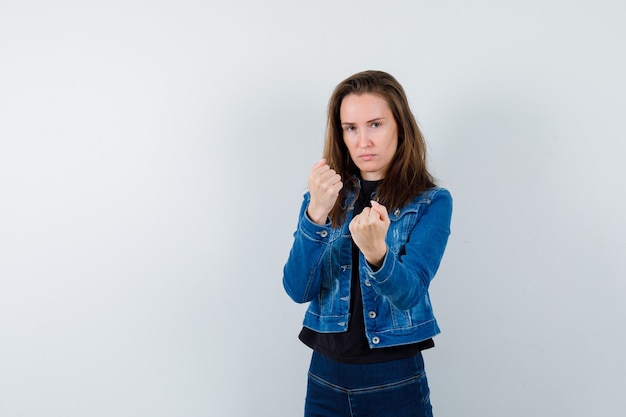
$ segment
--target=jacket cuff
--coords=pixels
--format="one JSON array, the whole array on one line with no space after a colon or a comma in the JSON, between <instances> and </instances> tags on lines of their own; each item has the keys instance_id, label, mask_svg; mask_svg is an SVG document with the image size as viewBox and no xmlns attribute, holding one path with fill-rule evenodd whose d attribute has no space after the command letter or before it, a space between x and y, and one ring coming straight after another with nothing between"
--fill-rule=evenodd
<instances>
[{"instance_id":1,"label":"jacket cuff","mask_svg":"<svg viewBox=\"0 0 626 417\"><path fill-rule=\"evenodd\" d=\"M394 268L395 264L393 261L393 256L390 252L389 246L387 248L387 252L380 267L376 268L371 265L365 261L363 254L359 255L363 257L362 260L367 266L367 271L370 278L378 284L383 284L392 276L392 272Z\"/></svg>"},{"instance_id":2,"label":"jacket cuff","mask_svg":"<svg viewBox=\"0 0 626 417\"><path fill-rule=\"evenodd\" d=\"M300 229L303 234L309 239L322 242L328 240L330 233L329 231L331 224L330 218L327 218L327 222L323 225L319 225L315 223L309 218L305 210L300 222Z\"/></svg>"}]
</instances>

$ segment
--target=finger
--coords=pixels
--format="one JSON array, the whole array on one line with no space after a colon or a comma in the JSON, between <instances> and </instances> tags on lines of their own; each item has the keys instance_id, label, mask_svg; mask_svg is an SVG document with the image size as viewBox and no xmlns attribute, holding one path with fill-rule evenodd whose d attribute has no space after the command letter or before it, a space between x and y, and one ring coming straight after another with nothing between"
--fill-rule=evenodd
<instances>
[{"instance_id":1,"label":"finger","mask_svg":"<svg viewBox=\"0 0 626 417\"><path fill-rule=\"evenodd\" d=\"M381 219L384 220L389 217L388 216L387 208L376 201L372 200L371 202L372 208L372 210L377 212L380 216Z\"/></svg>"},{"instance_id":2,"label":"finger","mask_svg":"<svg viewBox=\"0 0 626 417\"><path fill-rule=\"evenodd\" d=\"M327 165L325 165L318 168L318 175L321 179L326 180L330 180L336 173Z\"/></svg>"},{"instance_id":3,"label":"finger","mask_svg":"<svg viewBox=\"0 0 626 417\"><path fill-rule=\"evenodd\" d=\"M322 158L322 159L313 165L312 169L314 170L322 166L326 163L326 159L324 158Z\"/></svg>"},{"instance_id":4,"label":"finger","mask_svg":"<svg viewBox=\"0 0 626 417\"><path fill-rule=\"evenodd\" d=\"M313 166L311 170L311 175L318 176L318 177L322 175L330 170L330 167L326 164L324 159L321 160L315 164Z\"/></svg>"},{"instance_id":5,"label":"finger","mask_svg":"<svg viewBox=\"0 0 626 417\"><path fill-rule=\"evenodd\" d=\"M319 177L321 181L328 183L332 185L336 184L341 182L341 176L338 174L332 169L327 166L325 167L327 171L324 171L324 168L320 168Z\"/></svg>"},{"instance_id":6,"label":"finger","mask_svg":"<svg viewBox=\"0 0 626 417\"><path fill-rule=\"evenodd\" d=\"M331 178L331 183L334 184L342 183L342 180L340 175L335 173Z\"/></svg>"}]
</instances>

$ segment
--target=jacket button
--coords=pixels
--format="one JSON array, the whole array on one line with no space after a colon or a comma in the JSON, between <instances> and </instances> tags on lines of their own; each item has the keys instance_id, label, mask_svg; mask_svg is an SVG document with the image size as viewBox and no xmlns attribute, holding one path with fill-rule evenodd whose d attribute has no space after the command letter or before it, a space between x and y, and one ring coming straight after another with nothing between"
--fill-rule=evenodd
<instances>
[{"instance_id":1,"label":"jacket button","mask_svg":"<svg viewBox=\"0 0 626 417\"><path fill-rule=\"evenodd\" d=\"M399 208L396 208L393 214L397 217L398 216L400 215L401 211Z\"/></svg>"},{"instance_id":2,"label":"jacket button","mask_svg":"<svg viewBox=\"0 0 626 417\"><path fill-rule=\"evenodd\" d=\"M370 279L366 279L365 282L364 282L366 286L370 287L371 285L370 281L368 280Z\"/></svg>"},{"instance_id":3,"label":"jacket button","mask_svg":"<svg viewBox=\"0 0 626 417\"><path fill-rule=\"evenodd\" d=\"M372 339L372 343L375 344L379 344L380 340L379 337L375 336Z\"/></svg>"},{"instance_id":4,"label":"jacket button","mask_svg":"<svg viewBox=\"0 0 626 417\"><path fill-rule=\"evenodd\" d=\"M326 230L324 230L319 233L321 237L327 237L328 233Z\"/></svg>"},{"instance_id":5,"label":"jacket button","mask_svg":"<svg viewBox=\"0 0 626 417\"><path fill-rule=\"evenodd\" d=\"M369 318L373 319L376 318L376 312L372 311L371 310L368 314Z\"/></svg>"}]
</instances>

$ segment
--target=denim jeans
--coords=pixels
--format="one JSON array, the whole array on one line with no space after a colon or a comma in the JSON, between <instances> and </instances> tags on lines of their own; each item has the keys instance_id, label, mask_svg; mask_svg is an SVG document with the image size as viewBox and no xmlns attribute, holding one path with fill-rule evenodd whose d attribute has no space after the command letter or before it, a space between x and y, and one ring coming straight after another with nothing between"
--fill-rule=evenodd
<instances>
[{"instance_id":1,"label":"denim jeans","mask_svg":"<svg viewBox=\"0 0 626 417\"><path fill-rule=\"evenodd\" d=\"M432 417L432 408L430 402L428 385L421 353L409 358L369 364L348 364L335 362L314 351L310 365L305 406L305 417Z\"/></svg>"}]
</instances>

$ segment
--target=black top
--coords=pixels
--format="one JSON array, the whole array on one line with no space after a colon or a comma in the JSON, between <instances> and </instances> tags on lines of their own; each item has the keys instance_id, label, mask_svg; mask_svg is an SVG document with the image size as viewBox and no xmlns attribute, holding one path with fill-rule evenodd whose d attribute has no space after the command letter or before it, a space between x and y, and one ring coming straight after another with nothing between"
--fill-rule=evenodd
<instances>
[{"instance_id":1,"label":"black top","mask_svg":"<svg viewBox=\"0 0 626 417\"><path fill-rule=\"evenodd\" d=\"M421 342L411 344L373 349L369 347L368 341L366 337L361 290L359 275L359 248L352 241L351 297L350 318L347 331L338 333L320 333L304 326L298 338L309 347L334 360L345 363L371 363L409 357L422 350L434 347L434 342L432 338ZM369 181L361 180L361 190L354 207L354 215L359 214L364 208L369 206L379 181Z\"/></svg>"}]
</instances>

